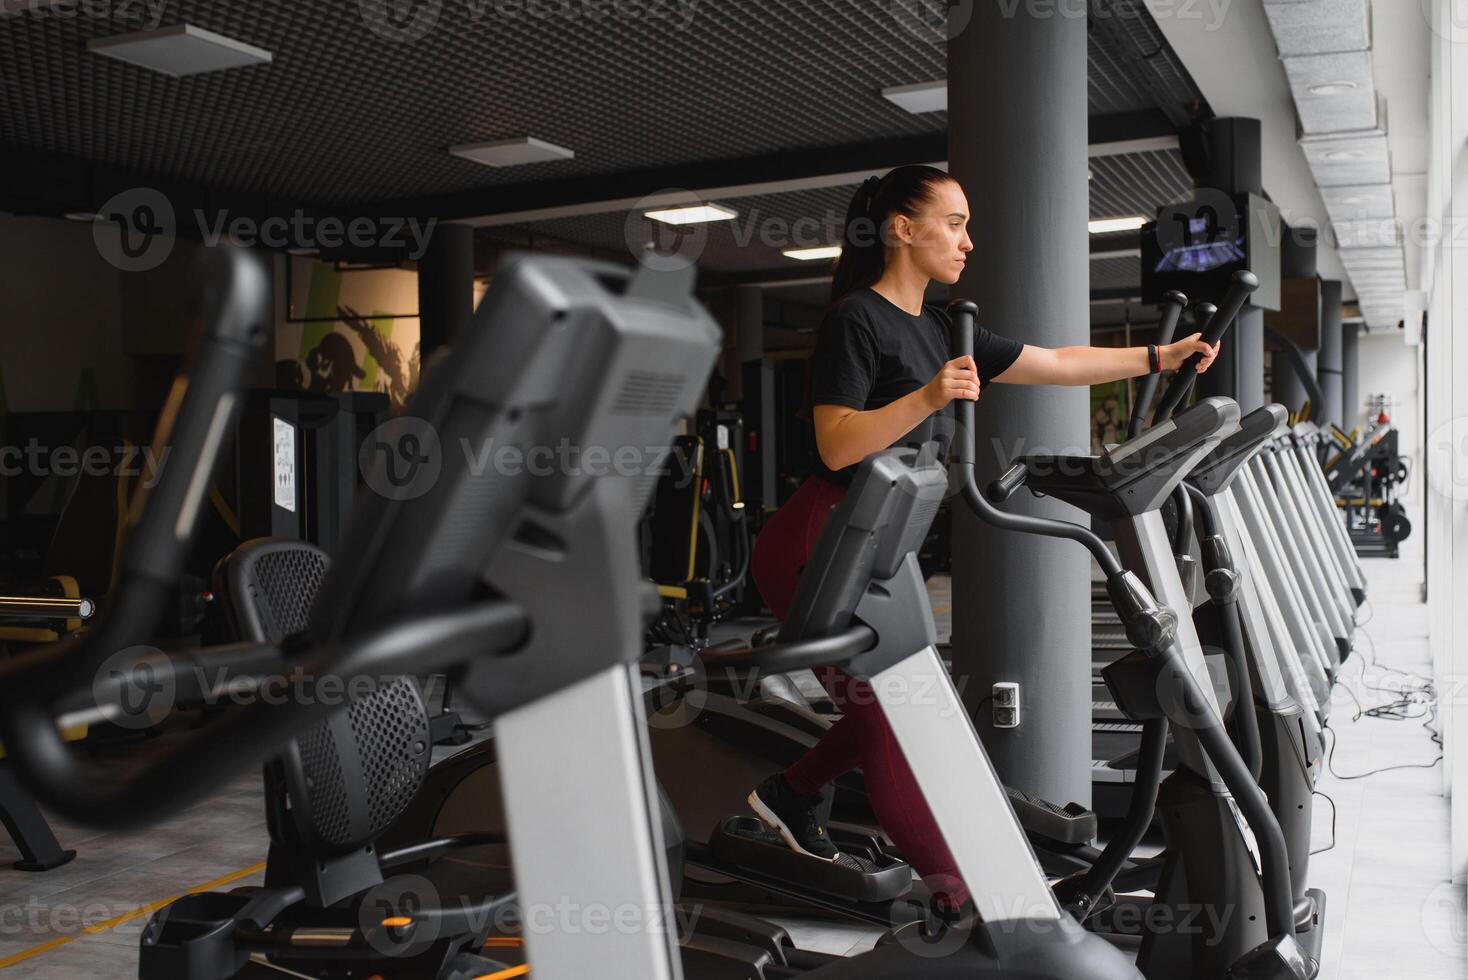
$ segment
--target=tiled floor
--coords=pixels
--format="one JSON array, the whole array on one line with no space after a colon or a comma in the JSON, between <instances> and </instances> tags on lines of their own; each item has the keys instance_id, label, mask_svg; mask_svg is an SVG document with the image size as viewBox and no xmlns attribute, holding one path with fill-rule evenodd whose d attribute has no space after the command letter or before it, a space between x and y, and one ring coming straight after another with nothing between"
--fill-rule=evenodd
<instances>
[{"instance_id":1,"label":"tiled floor","mask_svg":"<svg viewBox=\"0 0 1468 980\"><path fill-rule=\"evenodd\" d=\"M1370 606L1362 612L1364 638L1357 642L1360 654L1343 666L1343 683L1334 700L1331 725L1338 738L1333 769L1343 778L1386 767L1410 766L1359 779L1344 779L1327 772L1317 788L1336 803L1335 847L1312 858L1311 882L1329 895L1321 977L1325 980L1435 980L1466 977L1464 888L1448 883L1449 802L1442 795L1442 764L1431 765L1441 752L1423 725L1430 717L1401 721L1359 718L1351 693L1367 708L1398 700L1389 690L1414 688L1430 670L1425 606L1421 602L1421 541L1416 536L1405 542L1400 560L1367 560ZM1331 840L1330 805L1317 797L1315 847L1327 847ZM1408 713L1425 714L1426 706L1415 706Z\"/></svg>"},{"instance_id":2,"label":"tiled floor","mask_svg":"<svg viewBox=\"0 0 1468 980\"><path fill-rule=\"evenodd\" d=\"M79 854L72 864L38 876L0 869L0 963L5 980L122 980L136 976L137 937L152 906L189 890L258 882L266 845L258 776L241 779L213 800L143 832L100 834L58 823L57 836ZM1325 775L1319 789L1336 803L1335 847L1314 857L1311 879L1329 895L1322 980L1436 980L1465 977L1464 895L1446 883L1448 812L1440 792L1441 769L1435 768L1392 771L1354 781ZM1425 609L1420 602L1419 552L1409 549L1401 560L1368 562L1373 607L1359 657L1346 669L1346 686L1368 707L1394 698L1373 689L1402 684L1405 672L1427 672ZM1420 721L1352 720L1355 704L1342 692L1334 705L1333 724L1339 738L1334 769L1346 776L1385 766L1430 762L1438 752ZM806 920L788 922L800 941L838 954L869 947L873 931L843 923ZM941 638L946 637L951 596L946 579L935 579L930 590ZM1330 804L1317 802L1317 848L1331 841ZM0 868L14 858L7 841L0 844Z\"/></svg>"}]
</instances>

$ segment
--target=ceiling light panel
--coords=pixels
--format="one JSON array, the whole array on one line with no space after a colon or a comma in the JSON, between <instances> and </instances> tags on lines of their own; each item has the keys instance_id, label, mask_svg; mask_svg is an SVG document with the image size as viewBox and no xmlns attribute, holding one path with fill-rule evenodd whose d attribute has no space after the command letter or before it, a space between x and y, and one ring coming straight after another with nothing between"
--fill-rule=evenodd
<instances>
[{"instance_id":1,"label":"ceiling light panel","mask_svg":"<svg viewBox=\"0 0 1468 980\"><path fill-rule=\"evenodd\" d=\"M1274 33L1279 54L1284 57L1332 52L1364 50L1370 46L1366 0L1265 0L1264 9Z\"/></svg>"},{"instance_id":2,"label":"ceiling light panel","mask_svg":"<svg viewBox=\"0 0 1468 980\"><path fill-rule=\"evenodd\" d=\"M1400 230L1394 218L1380 218L1351 221L1333 221L1331 227L1339 248L1367 248L1396 246L1401 244Z\"/></svg>"},{"instance_id":3,"label":"ceiling light panel","mask_svg":"<svg viewBox=\"0 0 1468 980\"><path fill-rule=\"evenodd\" d=\"M1323 187L1319 189L1327 212L1333 221L1341 222L1380 218L1392 218L1396 212L1391 184L1375 184L1371 185L1347 185L1332 187Z\"/></svg>"},{"instance_id":4,"label":"ceiling light panel","mask_svg":"<svg viewBox=\"0 0 1468 980\"><path fill-rule=\"evenodd\" d=\"M1373 132L1359 135L1320 137L1306 137L1299 143L1318 185L1322 187L1370 184L1389 184L1391 179L1387 140L1384 133Z\"/></svg>"},{"instance_id":5,"label":"ceiling light panel","mask_svg":"<svg viewBox=\"0 0 1468 980\"><path fill-rule=\"evenodd\" d=\"M503 168L557 160L574 159L575 151L532 137L517 137L509 139L454 146L448 151L453 155L488 167Z\"/></svg>"},{"instance_id":6,"label":"ceiling light panel","mask_svg":"<svg viewBox=\"0 0 1468 980\"><path fill-rule=\"evenodd\" d=\"M946 111L948 100L946 79L927 82L884 88L881 93L884 98L912 114L920 114L939 111Z\"/></svg>"},{"instance_id":7,"label":"ceiling light panel","mask_svg":"<svg viewBox=\"0 0 1468 980\"><path fill-rule=\"evenodd\" d=\"M181 24L109 37L89 39L86 46L91 52L176 78L215 71L270 63L274 58L270 51L188 24Z\"/></svg>"},{"instance_id":8,"label":"ceiling light panel","mask_svg":"<svg viewBox=\"0 0 1468 980\"><path fill-rule=\"evenodd\" d=\"M1377 126L1377 102L1372 76L1371 55L1367 50L1285 58L1283 63L1294 97L1302 129L1307 135L1371 129Z\"/></svg>"}]
</instances>

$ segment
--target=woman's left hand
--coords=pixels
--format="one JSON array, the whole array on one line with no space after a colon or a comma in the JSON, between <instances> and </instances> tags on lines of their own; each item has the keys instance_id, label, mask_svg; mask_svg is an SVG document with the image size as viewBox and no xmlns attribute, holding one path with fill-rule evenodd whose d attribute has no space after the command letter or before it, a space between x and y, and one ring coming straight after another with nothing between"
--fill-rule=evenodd
<instances>
[{"instance_id":1,"label":"woman's left hand","mask_svg":"<svg viewBox=\"0 0 1468 980\"><path fill-rule=\"evenodd\" d=\"M1202 358L1196 368L1198 375L1206 372L1218 355L1222 343L1211 346L1203 341L1201 333L1195 333L1190 336L1160 348L1159 354L1162 370L1176 370L1182 367L1185 361L1194 354L1201 354Z\"/></svg>"}]
</instances>

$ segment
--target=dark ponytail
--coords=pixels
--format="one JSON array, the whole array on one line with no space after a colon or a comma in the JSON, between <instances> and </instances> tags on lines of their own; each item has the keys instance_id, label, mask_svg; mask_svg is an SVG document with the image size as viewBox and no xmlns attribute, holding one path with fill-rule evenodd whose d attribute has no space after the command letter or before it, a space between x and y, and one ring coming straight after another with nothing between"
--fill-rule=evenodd
<instances>
[{"instance_id":1,"label":"dark ponytail","mask_svg":"<svg viewBox=\"0 0 1468 980\"><path fill-rule=\"evenodd\" d=\"M833 276L830 303L834 304L850 293L876 283L882 276L886 265L885 236L888 219L897 214L914 215L925 204L931 201L939 184L953 179L946 172L930 166L912 165L895 168L883 177L869 177L857 191L848 208L842 242L842 251Z\"/></svg>"}]
</instances>

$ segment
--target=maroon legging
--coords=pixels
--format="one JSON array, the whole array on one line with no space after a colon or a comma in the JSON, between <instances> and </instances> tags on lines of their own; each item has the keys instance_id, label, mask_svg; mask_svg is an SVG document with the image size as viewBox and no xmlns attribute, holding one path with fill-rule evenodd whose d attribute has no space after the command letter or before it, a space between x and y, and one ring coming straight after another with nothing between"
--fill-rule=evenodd
<instances>
[{"instance_id":1,"label":"maroon legging","mask_svg":"<svg viewBox=\"0 0 1468 980\"><path fill-rule=\"evenodd\" d=\"M800 795L812 796L841 775L859 767L863 772L871 806L882 827L934 893L944 893L951 902L962 903L969 893L957 873L955 863L898 744L868 684L832 667L816 674L843 715L808 753L784 772L789 785ZM760 531L754 547L751 573L764 600L777 618L783 621L795 596L797 582L831 509L844 498L847 490L818 477L811 477Z\"/></svg>"}]
</instances>

